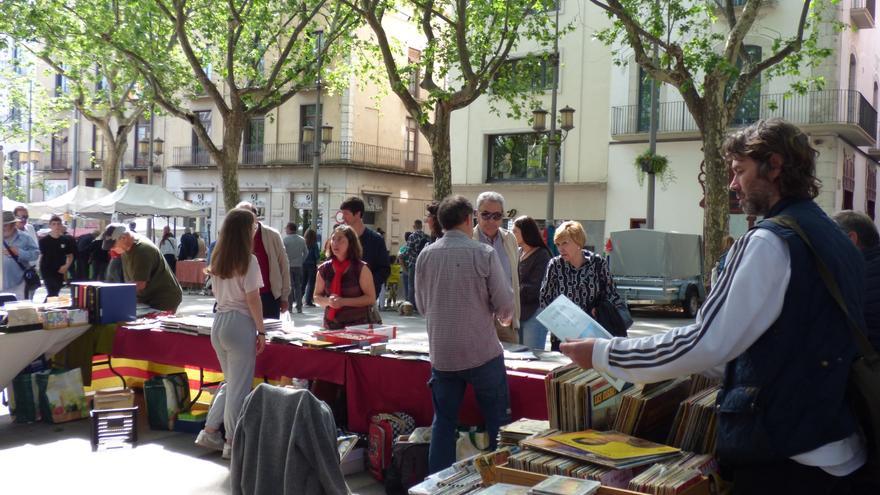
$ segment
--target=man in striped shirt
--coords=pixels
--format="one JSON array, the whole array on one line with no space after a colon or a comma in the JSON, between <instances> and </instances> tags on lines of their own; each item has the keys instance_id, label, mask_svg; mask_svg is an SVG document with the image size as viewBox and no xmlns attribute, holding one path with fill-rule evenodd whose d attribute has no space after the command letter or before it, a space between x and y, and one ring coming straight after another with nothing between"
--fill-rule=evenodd
<instances>
[{"instance_id":1,"label":"man in striped shirt","mask_svg":"<svg viewBox=\"0 0 880 495\"><path fill-rule=\"evenodd\" d=\"M724 379L717 403L717 456L732 472L735 493L864 493L856 484L866 459L865 443L845 396L850 367L857 353L845 315L830 296L819 275L812 252L793 230L766 219L787 216L797 221L838 284L849 313L861 321L865 265L847 237L814 202L820 185L815 172L816 152L800 129L781 120L761 121L728 138L722 151L734 175L730 185L746 213L766 218L735 243L728 254L728 264L693 324L646 338L589 339L561 344L561 351L583 367L600 370L632 382L649 383L694 373L723 375Z\"/></svg>"}]
</instances>

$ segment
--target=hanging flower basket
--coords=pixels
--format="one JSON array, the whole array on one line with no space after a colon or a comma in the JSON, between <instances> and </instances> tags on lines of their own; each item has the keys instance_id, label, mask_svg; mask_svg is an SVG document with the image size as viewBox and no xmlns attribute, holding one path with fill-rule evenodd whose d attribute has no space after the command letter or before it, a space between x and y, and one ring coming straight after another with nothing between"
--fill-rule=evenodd
<instances>
[{"instance_id":1,"label":"hanging flower basket","mask_svg":"<svg viewBox=\"0 0 880 495\"><path fill-rule=\"evenodd\" d=\"M636 168L636 173L639 185L643 186L645 175L653 173L656 178L659 179L664 189L675 180L675 176L669 166L668 158L662 155L658 155L647 150L635 158L634 164Z\"/></svg>"}]
</instances>

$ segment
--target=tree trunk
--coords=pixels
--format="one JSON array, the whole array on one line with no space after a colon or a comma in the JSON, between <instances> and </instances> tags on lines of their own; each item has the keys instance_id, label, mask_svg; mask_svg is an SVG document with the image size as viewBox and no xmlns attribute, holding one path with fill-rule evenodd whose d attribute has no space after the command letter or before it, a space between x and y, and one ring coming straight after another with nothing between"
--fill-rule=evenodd
<instances>
[{"instance_id":1,"label":"tree trunk","mask_svg":"<svg viewBox=\"0 0 880 495\"><path fill-rule=\"evenodd\" d=\"M722 253L722 240L729 232L729 174L727 166L721 153L721 149L726 133L726 127L722 119L716 115L709 113L703 131L703 144L705 175L704 241L704 275L708 277L712 267Z\"/></svg>"},{"instance_id":2,"label":"tree trunk","mask_svg":"<svg viewBox=\"0 0 880 495\"><path fill-rule=\"evenodd\" d=\"M451 164L450 111L439 102L435 111L435 121L429 132L425 134L431 148L433 180L433 198L438 201L452 194L451 179Z\"/></svg>"},{"instance_id":3,"label":"tree trunk","mask_svg":"<svg viewBox=\"0 0 880 495\"><path fill-rule=\"evenodd\" d=\"M102 187L112 192L117 189L119 176L119 171L122 166L123 158L129 142L125 139L121 139L116 141L107 139L105 159L102 165Z\"/></svg>"},{"instance_id":4,"label":"tree trunk","mask_svg":"<svg viewBox=\"0 0 880 495\"><path fill-rule=\"evenodd\" d=\"M224 122L223 148L219 152L218 156L214 157L220 167L223 192L224 204L227 211L233 209L241 200L240 196L238 176L239 154L243 137L245 118L243 114L239 115L231 113Z\"/></svg>"}]
</instances>

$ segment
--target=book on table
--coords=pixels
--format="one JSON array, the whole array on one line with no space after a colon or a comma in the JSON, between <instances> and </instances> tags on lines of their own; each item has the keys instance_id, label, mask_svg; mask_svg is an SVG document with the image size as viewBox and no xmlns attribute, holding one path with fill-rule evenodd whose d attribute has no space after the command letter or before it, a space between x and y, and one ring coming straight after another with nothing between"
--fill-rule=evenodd
<instances>
[{"instance_id":1,"label":"book on table","mask_svg":"<svg viewBox=\"0 0 880 495\"><path fill-rule=\"evenodd\" d=\"M567 433L540 438L530 438L522 441L522 446L554 453L575 459L615 468L633 467L656 462L680 455L680 449L656 443L614 431L605 432L593 430L586 430L581 432Z\"/></svg>"},{"instance_id":2,"label":"book on table","mask_svg":"<svg viewBox=\"0 0 880 495\"><path fill-rule=\"evenodd\" d=\"M557 475L553 475L531 488L529 495L591 495L597 491L602 484L592 480L587 480Z\"/></svg>"}]
</instances>

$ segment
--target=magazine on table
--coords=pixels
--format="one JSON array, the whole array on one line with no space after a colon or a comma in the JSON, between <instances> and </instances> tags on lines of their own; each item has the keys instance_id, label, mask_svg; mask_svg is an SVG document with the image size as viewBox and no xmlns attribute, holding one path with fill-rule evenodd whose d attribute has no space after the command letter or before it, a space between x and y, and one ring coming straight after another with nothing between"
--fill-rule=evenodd
<instances>
[{"instance_id":1,"label":"magazine on table","mask_svg":"<svg viewBox=\"0 0 880 495\"><path fill-rule=\"evenodd\" d=\"M612 335L577 305L564 295L560 295L538 315L537 319L562 341L577 340L589 338L611 339ZM625 384L625 380L616 378L597 370L610 384L620 391Z\"/></svg>"}]
</instances>

